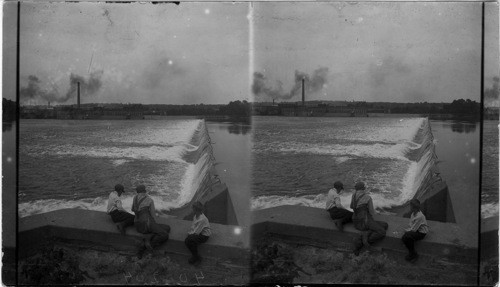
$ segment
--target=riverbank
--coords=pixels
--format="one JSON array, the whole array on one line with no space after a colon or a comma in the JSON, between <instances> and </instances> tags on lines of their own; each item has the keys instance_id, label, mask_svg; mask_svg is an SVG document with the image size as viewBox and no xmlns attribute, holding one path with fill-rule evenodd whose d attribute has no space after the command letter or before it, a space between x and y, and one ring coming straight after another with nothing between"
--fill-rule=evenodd
<instances>
[{"instance_id":1,"label":"riverbank","mask_svg":"<svg viewBox=\"0 0 500 287\"><path fill-rule=\"evenodd\" d=\"M363 252L358 256L354 256L352 252L335 250L324 246L319 246L312 243L305 244L283 241L283 239L270 236L254 243L254 248L252 252L252 283L261 283L326 284L330 283L353 284L382 284L415 285L433 284L444 285L475 285L477 281L477 267L473 265L451 262L423 254L416 263L411 263L404 260L405 253L397 254L382 252L375 248ZM269 260L276 264L269 265Z\"/></svg>"},{"instance_id":2,"label":"riverbank","mask_svg":"<svg viewBox=\"0 0 500 287\"><path fill-rule=\"evenodd\" d=\"M20 218L19 225L19 267L20 283L27 284L43 283L47 279L46 284L107 284L121 282L125 284L165 284L182 284L191 285L198 281L193 281L194 273L208 275L198 275L198 280L202 277L207 278L206 284L220 284L225 277L227 284L237 284L248 281L249 250L245 245L248 240L248 230L241 227L211 223L212 237L198 248L203 259L201 263L193 267L186 262L191 255L183 242L192 222L171 217L160 217L157 223L171 225L171 231L167 242L140 259L137 255L138 245L143 240L143 235L136 232L134 228L127 228L125 236L121 235L106 213L102 212L78 209L64 209L51 212ZM127 277L154 279L155 273L164 276L155 283L137 279L133 280ZM52 276L43 280L51 271L69 280L59 282L61 278Z\"/></svg>"}]
</instances>

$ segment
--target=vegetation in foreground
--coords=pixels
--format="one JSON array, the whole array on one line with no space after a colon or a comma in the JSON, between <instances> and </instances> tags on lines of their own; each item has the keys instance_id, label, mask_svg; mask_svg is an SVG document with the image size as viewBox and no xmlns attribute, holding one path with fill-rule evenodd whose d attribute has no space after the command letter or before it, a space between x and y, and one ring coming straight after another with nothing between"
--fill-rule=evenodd
<instances>
[{"instance_id":1,"label":"vegetation in foreground","mask_svg":"<svg viewBox=\"0 0 500 287\"><path fill-rule=\"evenodd\" d=\"M414 264L404 261L404 253L397 257L378 251L366 251L357 256L349 252L342 252L327 248L285 243L269 238L255 243L252 253L251 280L255 283L318 283L397 284L410 284L414 285L429 284L477 285L476 266L452 263L436 258L427 258L423 256Z\"/></svg>"},{"instance_id":2,"label":"vegetation in foreground","mask_svg":"<svg viewBox=\"0 0 500 287\"><path fill-rule=\"evenodd\" d=\"M73 285L77 284L92 285L98 284L167 285L240 285L248 283L248 268L233 265L229 262L210 259L206 259L196 266L192 266L187 263L187 256L170 254L159 251L146 254L142 259L138 259L135 253L127 253L112 251L105 251L58 244L44 247L39 253L19 262L19 284L24 285Z\"/></svg>"}]
</instances>

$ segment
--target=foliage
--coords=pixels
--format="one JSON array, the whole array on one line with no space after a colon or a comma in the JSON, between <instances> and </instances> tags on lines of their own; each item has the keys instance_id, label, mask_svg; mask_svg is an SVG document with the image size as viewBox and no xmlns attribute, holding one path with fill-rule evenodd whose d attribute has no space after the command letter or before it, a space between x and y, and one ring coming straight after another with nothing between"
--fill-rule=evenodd
<instances>
[{"instance_id":1,"label":"foliage","mask_svg":"<svg viewBox=\"0 0 500 287\"><path fill-rule=\"evenodd\" d=\"M85 279L82 272L79 268L79 264L76 258L65 253L63 249L56 249L52 247L45 247L36 255L29 258L20 264L21 268L21 276L20 280L22 284L35 285L48 285L61 284L66 285L79 283Z\"/></svg>"},{"instance_id":2,"label":"foliage","mask_svg":"<svg viewBox=\"0 0 500 287\"><path fill-rule=\"evenodd\" d=\"M3 122L16 120L16 117L17 105L15 101L13 101L3 98L3 107L2 105L3 113Z\"/></svg>"},{"instance_id":3,"label":"foliage","mask_svg":"<svg viewBox=\"0 0 500 287\"><path fill-rule=\"evenodd\" d=\"M298 276L298 271L301 269L294 263L293 254L293 250L288 245L273 241L273 242L262 241L260 244L256 244L252 250L251 273L252 271L252 282L257 283L271 283L275 282L286 283L292 283L294 278Z\"/></svg>"},{"instance_id":4,"label":"foliage","mask_svg":"<svg viewBox=\"0 0 500 287\"><path fill-rule=\"evenodd\" d=\"M251 112L251 104L244 100L243 102L239 101L231 101L228 105L220 107L219 113L224 115L243 116L249 116Z\"/></svg>"}]
</instances>

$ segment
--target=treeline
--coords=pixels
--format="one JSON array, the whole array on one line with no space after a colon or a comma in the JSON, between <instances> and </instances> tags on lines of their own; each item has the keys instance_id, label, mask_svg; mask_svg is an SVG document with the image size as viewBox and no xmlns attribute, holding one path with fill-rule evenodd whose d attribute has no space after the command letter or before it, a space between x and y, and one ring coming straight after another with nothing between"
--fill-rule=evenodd
<instances>
[{"instance_id":1,"label":"treeline","mask_svg":"<svg viewBox=\"0 0 500 287\"><path fill-rule=\"evenodd\" d=\"M3 122L11 122L16 120L17 104L15 101L13 101L3 98L2 113L3 111Z\"/></svg>"},{"instance_id":2,"label":"treeline","mask_svg":"<svg viewBox=\"0 0 500 287\"><path fill-rule=\"evenodd\" d=\"M421 103L399 103L391 106L390 109L391 113L403 113L426 114L441 114L464 115L479 115L481 107L480 103L469 99L465 100L460 98L459 100L455 100L451 103L429 103L425 102Z\"/></svg>"},{"instance_id":3,"label":"treeline","mask_svg":"<svg viewBox=\"0 0 500 287\"><path fill-rule=\"evenodd\" d=\"M391 113L427 114L442 114L465 115L479 114L481 107L480 103L469 99L459 99L449 103L430 103L426 102L410 103L377 102L348 102L347 107L362 107L371 110L384 110Z\"/></svg>"}]
</instances>

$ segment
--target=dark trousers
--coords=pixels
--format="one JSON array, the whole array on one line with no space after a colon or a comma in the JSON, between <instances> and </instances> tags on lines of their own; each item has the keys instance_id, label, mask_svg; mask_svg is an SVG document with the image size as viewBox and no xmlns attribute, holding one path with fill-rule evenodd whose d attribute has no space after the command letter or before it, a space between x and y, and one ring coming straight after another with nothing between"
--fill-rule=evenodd
<instances>
[{"instance_id":1,"label":"dark trousers","mask_svg":"<svg viewBox=\"0 0 500 287\"><path fill-rule=\"evenodd\" d=\"M185 244L190 251L192 253L193 257L198 257L198 250L197 248L199 244L206 242L209 238L209 237L204 235L198 234L189 234L185 240Z\"/></svg>"},{"instance_id":2,"label":"dark trousers","mask_svg":"<svg viewBox=\"0 0 500 287\"><path fill-rule=\"evenodd\" d=\"M353 212L350 211L345 209L334 207L328 210L329 213L331 218L334 220L341 220L341 223L344 224L351 222L352 222L352 218Z\"/></svg>"},{"instance_id":3,"label":"dark trousers","mask_svg":"<svg viewBox=\"0 0 500 287\"><path fill-rule=\"evenodd\" d=\"M366 225L367 229L368 227L367 234L367 240L369 244L372 244L384 238L386 234L386 230L388 229L388 225L387 223L382 221L368 220L368 222ZM355 241L355 248L357 249L361 249L363 245L362 235L358 237L357 237Z\"/></svg>"},{"instance_id":4,"label":"dark trousers","mask_svg":"<svg viewBox=\"0 0 500 287\"><path fill-rule=\"evenodd\" d=\"M425 236L426 235L425 233L421 233L417 231L416 232L412 231L408 231L410 232L405 232L402 238L402 240L404 244L407 248L408 249L410 254L412 255L416 254L414 247L415 241L422 240Z\"/></svg>"},{"instance_id":5,"label":"dark trousers","mask_svg":"<svg viewBox=\"0 0 500 287\"><path fill-rule=\"evenodd\" d=\"M170 225L158 224L154 220L150 220L148 225L144 222L139 222L141 221L136 222L136 228L139 233L147 234L152 233L150 240L151 247L155 248L160 245L167 241L169 239Z\"/></svg>"},{"instance_id":6,"label":"dark trousers","mask_svg":"<svg viewBox=\"0 0 500 287\"><path fill-rule=\"evenodd\" d=\"M111 218L114 223L122 223L124 228L128 226L130 226L134 224L134 220L135 216L134 215L127 212L122 211L118 210L115 210L110 213Z\"/></svg>"}]
</instances>

